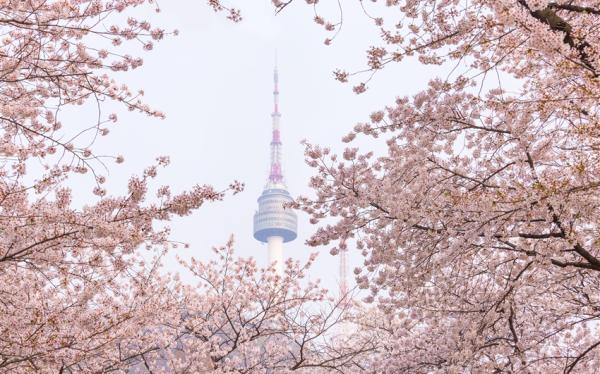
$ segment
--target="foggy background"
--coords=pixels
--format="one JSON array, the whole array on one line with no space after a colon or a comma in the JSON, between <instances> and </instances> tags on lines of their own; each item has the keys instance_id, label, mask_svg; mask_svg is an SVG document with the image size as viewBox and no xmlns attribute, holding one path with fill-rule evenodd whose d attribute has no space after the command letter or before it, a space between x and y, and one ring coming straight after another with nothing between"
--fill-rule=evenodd
<instances>
[{"instance_id":1,"label":"foggy background","mask_svg":"<svg viewBox=\"0 0 600 374\"><path fill-rule=\"evenodd\" d=\"M302 2L294 3L276 16L270 0L232 3L242 11L243 21L236 24L215 13L202 1L160 1L161 13L154 13L148 7L134 11L132 15L144 18L168 32L177 29L179 36L168 36L146 54L138 44L127 45L131 54L143 56L144 64L141 68L116 76L133 90L144 89L146 103L166 113L166 120L155 119L114 106L119 116L118 124L110 127L111 134L96 141L95 147L108 154L125 154L125 164L117 165L109 162L108 194L125 194L129 175L139 174L160 155L170 155L171 166L160 170L156 185L169 184L175 194L197 184L211 184L218 190L224 189L234 180L243 181L247 187L241 194L226 197L225 201L207 204L191 216L179 218L170 223L173 240L190 243L190 248L173 250L166 260L166 271L180 271L174 255L205 260L211 257L210 247L224 245L230 235L234 235L237 255L255 257L260 265L267 265L267 247L252 237L252 219L268 173L271 127L274 51L278 51L283 170L288 189L292 196L313 195L307 184L313 171L304 163L302 140L331 147L334 152L343 150L341 139L358 121L366 121L371 113L393 103L396 97L415 93L424 88L431 75L431 69L411 60L390 66L375 76L365 94L353 94L350 84L342 84L334 80L332 73L337 67L352 72L366 67L365 51L378 37L378 30L362 12L359 3L345 2L343 28L330 47L323 44L324 39L332 35L312 21L314 12ZM315 230L304 213L299 212L298 239L285 245L284 255L304 261L311 252L321 252L309 278L321 278L325 285L336 290L338 282L338 257L329 255L329 248L309 248L304 242ZM338 5L331 2L330 7L319 5L320 14L335 20L339 17ZM363 150L384 150L383 142L358 138ZM354 267L362 263L361 255L350 247L348 258L350 279ZM94 198L82 191L75 198L85 202Z\"/></svg>"}]
</instances>

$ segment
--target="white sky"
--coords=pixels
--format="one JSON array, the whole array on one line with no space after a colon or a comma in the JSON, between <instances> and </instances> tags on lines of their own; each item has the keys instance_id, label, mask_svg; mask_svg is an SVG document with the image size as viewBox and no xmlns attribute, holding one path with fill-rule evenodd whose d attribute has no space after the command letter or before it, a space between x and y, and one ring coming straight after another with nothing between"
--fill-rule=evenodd
<instances>
[{"instance_id":1,"label":"white sky","mask_svg":"<svg viewBox=\"0 0 600 374\"><path fill-rule=\"evenodd\" d=\"M304 164L302 138L338 150L344 149L340 139L358 122L366 120L371 112L393 102L396 96L413 94L425 87L432 71L414 62L393 66L375 77L368 92L357 96L351 92L351 86L338 83L331 77L334 69L359 70L365 66L365 51L371 43L378 41L377 30L353 2L346 2L343 30L331 47L322 43L328 34L312 20L312 10L301 1L275 16L269 0L238 2L244 17L243 23L234 24L209 9L203 1L160 1L161 14L148 13L148 20L169 30L179 29L179 36L166 38L149 54L132 49L131 54L143 54L145 65L123 77L132 89L144 88L146 103L167 113L167 119L162 121L119 110L119 123L111 129L111 135L98 141L96 146L110 154L123 153L127 161L121 166L111 165L110 191L117 194L125 191L128 176L139 172L159 155L170 155L172 164L159 174L159 184L169 184L177 192L199 183L225 188L234 178L247 184L245 191L222 202L208 204L191 216L175 220L171 225L174 239L190 243L190 249L180 249L177 253L184 257L209 258L212 246L224 244L231 233L235 236L238 255L256 257L261 265L267 262L266 246L252 239L252 217L267 176L271 128L273 55L276 47L279 55L281 124L285 175L289 191L295 196L311 193L307 182L313 171ZM336 287L338 276L338 258L330 256L327 248L310 248L304 242L315 229L304 213L299 213L299 239L285 246L285 255L305 260L310 252L322 251L311 274L312 278L320 277L327 286ZM166 269L172 271L180 269L174 260L168 259ZM351 263L360 264L360 254L351 252Z\"/></svg>"}]
</instances>

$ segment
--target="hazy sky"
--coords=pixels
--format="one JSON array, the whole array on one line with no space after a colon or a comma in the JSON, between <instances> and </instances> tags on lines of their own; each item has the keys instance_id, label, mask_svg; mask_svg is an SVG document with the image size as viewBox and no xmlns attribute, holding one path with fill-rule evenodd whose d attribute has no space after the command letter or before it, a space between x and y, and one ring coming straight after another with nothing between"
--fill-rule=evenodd
<instances>
[{"instance_id":1,"label":"hazy sky","mask_svg":"<svg viewBox=\"0 0 600 374\"><path fill-rule=\"evenodd\" d=\"M235 24L212 12L203 1L160 1L161 14L148 13L148 19L168 30L179 29L179 36L168 37L150 53L143 53L145 65L123 77L132 88L144 88L146 102L168 114L165 121L150 119L138 114L120 112L120 120L109 136L96 145L112 154L118 149L127 157L124 165L111 167L110 185L117 193L125 190L128 175L139 172L159 155L171 155L172 165L159 175L159 184L170 184L176 192L200 182L224 188L236 178L246 184L245 191L222 202L206 205L193 215L172 222L172 238L192 244L190 248L177 251L183 257L208 258L211 246L224 244L231 233L236 237L237 254L256 257L262 265L267 263L266 247L252 238L252 217L257 207L256 200L264 187L268 168L272 102L272 76L274 49L279 49L280 98L284 172L289 190L294 196L311 193L307 182L313 171L304 164L302 139L343 150L341 139L358 121L364 121L372 111L381 109L400 95L413 94L424 87L430 74L416 63L406 63L390 68L376 77L367 93L357 96L351 92L351 87L332 80L332 71L336 68L355 70L365 67L365 49L378 40L377 31L353 2L347 2L343 30L331 47L323 44L327 33L313 21L311 9L300 2L276 16L269 0L238 2L244 17L243 23ZM285 254L302 260L315 251L323 252L311 274L331 286L337 283L338 259L329 255L327 248L310 248L304 242L314 230L305 214L299 213L299 239L286 245ZM351 262L358 265L361 261L359 253L351 253ZM167 263L167 270L178 270L171 258Z\"/></svg>"}]
</instances>

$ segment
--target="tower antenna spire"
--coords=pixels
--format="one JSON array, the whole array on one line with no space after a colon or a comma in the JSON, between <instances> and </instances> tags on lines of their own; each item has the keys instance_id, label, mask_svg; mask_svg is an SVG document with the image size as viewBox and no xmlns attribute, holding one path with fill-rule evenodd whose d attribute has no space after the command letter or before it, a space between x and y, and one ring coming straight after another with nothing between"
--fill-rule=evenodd
<instances>
[{"instance_id":1,"label":"tower antenna spire","mask_svg":"<svg viewBox=\"0 0 600 374\"><path fill-rule=\"evenodd\" d=\"M282 146L280 134L280 120L281 114L279 111L279 81L277 61L277 51L275 51L275 63L273 73L273 81L274 85L273 94L274 106L272 114L272 139L270 144L271 148L271 157L270 172L267 184L270 185L281 185L285 188L281 165L281 146Z\"/></svg>"}]
</instances>

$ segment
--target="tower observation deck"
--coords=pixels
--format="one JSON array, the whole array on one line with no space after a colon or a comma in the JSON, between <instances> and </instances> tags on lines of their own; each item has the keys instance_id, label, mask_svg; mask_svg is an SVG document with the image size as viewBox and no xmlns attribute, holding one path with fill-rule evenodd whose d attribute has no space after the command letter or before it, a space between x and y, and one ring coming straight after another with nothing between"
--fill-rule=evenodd
<instances>
[{"instance_id":1,"label":"tower observation deck","mask_svg":"<svg viewBox=\"0 0 600 374\"><path fill-rule=\"evenodd\" d=\"M270 265L275 264L276 273L283 275L283 243L293 241L297 236L297 214L290 208L285 207L285 203L291 203L293 199L287 190L283 177L281 163L281 152L280 123L278 77L277 65L274 71L274 109L272 115L272 137L270 145L271 152L270 159L270 170L266 185L258 200L258 210L254 215L254 239L268 244L269 259Z\"/></svg>"}]
</instances>

